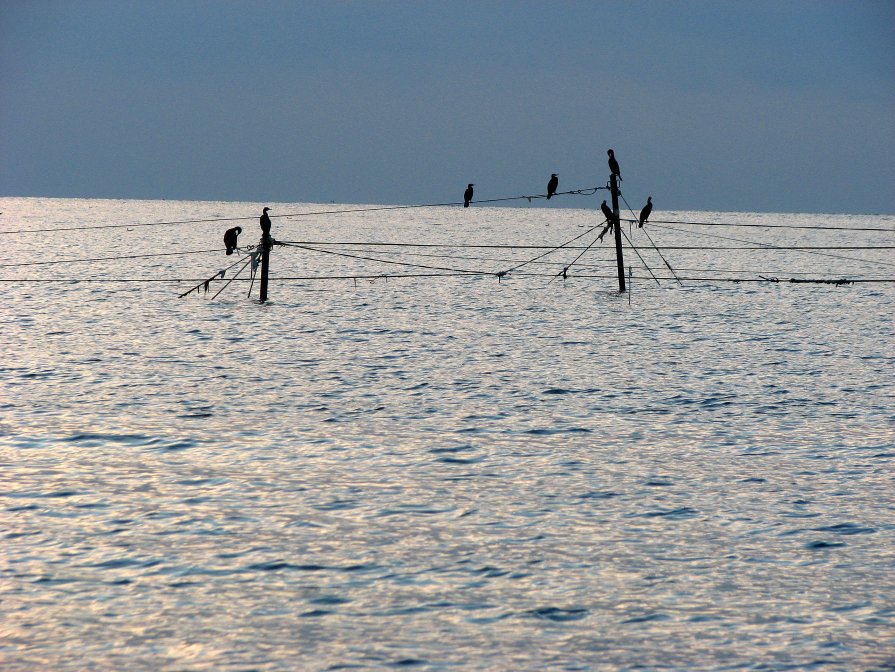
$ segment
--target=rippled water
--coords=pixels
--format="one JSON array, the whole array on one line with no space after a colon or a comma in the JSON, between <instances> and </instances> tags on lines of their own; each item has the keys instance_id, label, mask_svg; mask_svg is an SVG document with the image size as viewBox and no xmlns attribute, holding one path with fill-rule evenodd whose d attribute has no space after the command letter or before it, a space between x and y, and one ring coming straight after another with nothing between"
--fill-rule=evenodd
<instances>
[{"instance_id":1,"label":"rippled water","mask_svg":"<svg viewBox=\"0 0 895 672\"><path fill-rule=\"evenodd\" d=\"M893 323L895 284L818 285L650 280L628 250L635 271L631 296L617 294L610 244L586 254L566 282L548 280L581 250L558 252L499 281L494 276L352 280L283 280L292 277L424 272L291 248L274 248L269 304L247 300L248 283L236 281L218 297L178 294L232 261L219 248L225 222L6 236L2 278L190 278L182 283L2 283L0 358L0 661L4 670L290 670L895 669L895 506L892 499L895 423ZM595 225L595 211L538 207L437 209L275 219L273 235L280 240L359 243L349 253L452 268L501 270L541 253L535 250L421 248L414 257L359 245L368 241L558 245ZM893 277L891 250L840 250L833 257L786 251L667 250L668 261L684 277ZM259 204L0 199L0 231L256 215ZM893 234L760 228L702 229L698 232L781 245L893 244ZM655 212L658 219L895 228L892 218ZM205 250L203 254L29 267L10 263ZM661 246L741 245L658 227L650 233ZM273 203L273 214L320 210L320 206ZM659 277L669 276L657 255L642 252ZM242 243L257 240L257 223L247 221ZM634 244L650 246L635 228Z\"/></svg>"}]
</instances>

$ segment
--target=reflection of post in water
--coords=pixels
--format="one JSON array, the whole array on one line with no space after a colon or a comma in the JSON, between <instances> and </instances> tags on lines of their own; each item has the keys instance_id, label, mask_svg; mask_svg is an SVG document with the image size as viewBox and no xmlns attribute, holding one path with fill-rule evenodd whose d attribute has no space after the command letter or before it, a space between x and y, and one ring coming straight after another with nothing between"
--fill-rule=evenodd
<instances>
[{"instance_id":1,"label":"reflection of post in water","mask_svg":"<svg viewBox=\"0 0 895 672\"><path fill-rule=\"evenodd\" d=\"M269 253L271 245L271 238L270 233L271 225L271 221L267 213L270 208L266 206L260 219L260 224L262 231L261 279L260 288L260 301L265 303L267 299L268 279Z\"/></svg>"}]
</instances>

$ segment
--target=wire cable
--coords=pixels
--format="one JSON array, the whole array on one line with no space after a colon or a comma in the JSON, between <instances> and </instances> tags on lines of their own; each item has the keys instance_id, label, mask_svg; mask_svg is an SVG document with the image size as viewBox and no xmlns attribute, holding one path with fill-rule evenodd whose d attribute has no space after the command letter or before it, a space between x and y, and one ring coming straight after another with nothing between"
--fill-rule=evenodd
<instances>
[{"instance_id":1,"label":"wire cable","mask_svg":"<svg viewBox=\"0 0 895 672\"><path fill-rule=\"evenodd\" d=\"M45 233L104 229L142 227L244 221L258 219L257 215L251 216L210 218L187 220L177 220L158 222L117 224L37 229L24 229L9 231L0 231L0 235L5 235L31 233ZM452 202L415 204L405 205L365 207L335 210L323 210L297 213L271 214L269 218L288 218L355 213L378 212L396 210L441 207L453 207L465 205L462 200ZM486 199L472 200L470 204L483 204L514 201L519 200L531 200L546 198L546 194L536 194ZM558 192L553 196L566 195L576 195L589 196L606 187L597 186L580 189Z\"/></svg>"},{"instance_id":2,"label":"wire cable","mask_svg":"<svg viewBox=\"0 0 895 672\"><path fill-rule=\"evenodd\" d=\"M626 238L634 251L637 255L643 265L657 283L657 285L661 285L658 279L642 257L637 249L629 239L627 234L625 234L619 223L619 230L622 235ZM671 271L680 284L682 284L675 274Z\"/></svg>"},{"instance_id":3,"label":"wire cable","mask_svg":"<svg viewBox=\"0 0 895 672\"><path fill-rule=\"evenodd\" d=\"M299 244L278 241L274 243L283 246L292 247L320 253L381 263L433 270L449 271L459 273L463 273L471 275L496 275L494 272L425 265L397 261L333 251L321 249Z\"/></svg>"},{"instance_id":4,"label":"wire cable","mask_svg":"<svg viewBox=\"0 0 895 672\"><path fill-rule=\"evenodd\" d=\"M246 256L242 257L225 268L216 272L206 279L201 281L195 286L185 292L180 294L178 298L182 298L194 291L198 291L200 287L205 286L207 293L210 282L219 276L223 279L223 274L228 270L232 268L248 258L251 259L252 255L251 252Z\"/></svg>"},{"instance_id":5,"label":"wire cable","mask_svg":"<svg viewBox=\"0 0 895 672\"><path fill-rule=\"evenodd\" d=\"M742 223L705 222L695 221L673 220L660 220L650 219L649 224L684 224L698 226L742 227L792 229L823 230L877 232L895 233L895 228L859 227L835 226L828 226L776 224ZM635 218L632 222L639 223L639 219Z\"/></svg>"},{"instance_id":6,"label":"wire cable","mask_svg":"<svg viewBox=\"0 0 895 672\"><path fill-rule=\"evenodd\" d=\"M649 235L648 232L644 231L647 237L659 256L662 260L666 266L677 279L677 275L672 267L653 240ZM618 192L626 206L634 217L638 217L624 197L621 191ZM633 247L633 242L625 235L626 239L628 239L629 244ZM638 224L640 229L642 229L642 225L640 224L639 217L636 221ZM678 283L682 285L682 284L678 277ZM642 257L640 261L643 261Z\"/></svg>"},{"instance_id":7,"label":"wire cable","mask_svg":"<svg viewBox=\"0 0 895 672\"><path fill-rule=\"evenodd\" d=\"M232 278L231 278L212 296L211 301L212 301L228 286L232 283L253 260L250 254L250 257L246 263L236 272Z\"/></svg>"},{"instance_id":8,"label":"wire cable","mask_svg":"<svg viewBox=\"0 0 895 672\"><path fill-rule=\"evenodd\" d=\"M283 281L338 280L412 278L494 276L493 272L475 272L461 271L459 272L424 273L392 274L356 274L325 276L271 276L271 280ZM0 283L64 283L71 284L88 283L103 284L136 283L152 284L156 283L169 284L187 282L196 282L196 278L173 278L0 278ZM743 282L802 283L841 283L843 279L823 279L799 278L781 279L775 276L760 277L729 278L713 276L682 276L680 280L687 281L716 282L728 282L739 283ZM895 278L856 278L846 278L847 282L854 284L895 283ZM615 279L617 275L601 274L575 274L568 277L578 279ZM518 277L553 278L557 274L545 273L521 272ZM674 277L657 276L658 280L674 281ZM240 282L250 282L250 278L239 278Z\"/></svg>"},{"instance_id":9,"label":"wire cable","mask_svg":"<svg viewBox=\"0 0 895 672\"><path fill-rule=\"evenodd\" d=\"M566 247L571 243L587 235L603 225L603 222L601 224L593 227L564 243L551 249L544 253L533 258L518 264L506 270L499 273L497 277L502 277L506 275L538 260L558 250Z\"/></svg>"},{"instance_id":10,"label":"wire cable","mask_svg":"<svg viewBox=\"0 0 895 672\"><path fill-rule=\"evenodd\" d=\"M156 257L213 253L220 253L224 248L216 248L214 249L178 252L126 255L111 257L70 259L28 262L6 263L0 264L0 268L45 265L94 262Z\"/></svg>"},{"instance_id":11,"label":"wire cable","mask_svg":"<svg viewBox=\"0 0 895 672\"><path fill-rule=\"evenodd\" d=\"M849 257L841 255L826 254L814 250L831 250L884 249L895 249L895 246L781 246L759 243L753 241L693 231L685 231L664 225L653 225L661 228L691 235L710 237L761 246L755 249L788 250L800 251L809 254L865 263L872 263L889 266L895 266L895 263ZM740 248L732 247L712 248L706 247L705 249L754 249L752 248ZM687 249L683 248L666 247L666 249Z\"/></svg>"}]
</instances>

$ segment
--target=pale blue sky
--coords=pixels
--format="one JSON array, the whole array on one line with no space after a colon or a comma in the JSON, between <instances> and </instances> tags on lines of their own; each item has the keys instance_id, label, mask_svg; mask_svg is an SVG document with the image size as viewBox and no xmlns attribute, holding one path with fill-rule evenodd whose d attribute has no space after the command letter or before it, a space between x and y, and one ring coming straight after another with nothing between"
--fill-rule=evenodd
<instances>
[{"instance_id":1,"label":"pale blue sky","mask_svg":"<svg viewBox=\"0 0 895 672\"><path fill-rule=\"evenodd\" d=\"M460 199L466 182L475 182L478 198L542 192L552 171L560 175L560 190L606 183L606 149L613 146L621 164L625 195L635 208L651 194L658 209L895 213L895 1L611 1L607 2L377 1L3 0L0 4L0 195L381 203L417 203ZM582 206L581 200L566 198L537 207Z\"/></svg>"}]
</instances>

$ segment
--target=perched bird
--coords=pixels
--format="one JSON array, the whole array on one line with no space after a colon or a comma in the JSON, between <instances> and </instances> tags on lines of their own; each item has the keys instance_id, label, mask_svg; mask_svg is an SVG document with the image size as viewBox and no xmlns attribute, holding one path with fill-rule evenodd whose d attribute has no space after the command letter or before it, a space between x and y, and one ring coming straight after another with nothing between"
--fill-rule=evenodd
<instances>
[{"instance_id":1,"label":"perched bird","mask_svg":"<svg viewBox=\"0 0 895 672\"><path fill-rule=\"evenodd\" d=\"M231 255L238 245L237 238L242 231L241 227L237 226L227 230L224 235L224 241L226 248L226 254Z\"/></svg>"},{"instance_id":2,"label":"perched bird","mask_svg":"<svg viewBox=\"0 0 895 672\"><path fill-rule=\"evenodd\" d=\"M621 179L619 164L615 158L613 149L609 149L607 153L609 157L608 162L609 167L612 175L617 175Z\"/></svg>"},{"instance_id":3,"label":"perched bird","mask_svg":"<svg viewBox=\"0 0 895 672\"><path fill-rule=\"evenodd\" d=\"M556 192L558 185L558 178L556 174L552 174L547 186L547 194L546 198L549 200Z\"/></svg>"},{"instance_id":4,"label":"perched bird","mask_svg":"<svg viewBox=\"0 0 895 672\"><path fill-rule=\"evenodd\" d=\"M639 218L639 228L641 228L647 220L651 213L652 209L651 195L648 199L647 203L641 211Z\"/></svg>"},{"instance_id":5,"label":"perched bird","mask_svg":"<svg viewBox=\"0 0 895 672\"><path fill-rule=\"evenodd\" d=\"M464 207L469 207L469 204L473 197L474 192L473 188L475 184L469 183L464 193Z\"/></svg>"},{"instance_id":6,"label":"perched bird","mask_svg":"<svg viewBox=\"0 0 895 672\"><path fill-rule=\"evenodd\" d=\"M263 208L263 213L260 219L260 226L264 234L269 234L271 227L271 221L267 213L271 209L268 207Z\"/></svg>"},{"instance_id":7,"label":"perched bird","mask_svg":"<svg viewBox=\"0 0 895 672\"><path fill-rule=\"evenodd\" d=\"M605 217L607 221L610 225L614 222L614 215L612 211L608 206L605 200L601 203L601 210Z\"/></svg>"}]
</instances>

